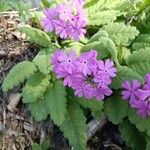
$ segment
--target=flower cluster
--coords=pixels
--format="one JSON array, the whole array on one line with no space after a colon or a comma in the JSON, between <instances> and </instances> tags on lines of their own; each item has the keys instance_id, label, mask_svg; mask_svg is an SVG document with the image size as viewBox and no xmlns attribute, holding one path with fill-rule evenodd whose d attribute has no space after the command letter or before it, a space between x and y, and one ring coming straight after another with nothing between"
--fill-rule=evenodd
<instances>
[{"instance_id":1,"label":"flower cluster","mask_svg":"<svg viewBox=\"0 0 150 150\"><path fill-rule=\"evenodd\" d=\"M75 95L80 97L84 97L88 99L95 98L98 100L102 100L106 97L104 96L109 96L112 94L112 90L109 87L110 83L111 85L112 80L116 75L117 70L116 69L113 62L109 59L105 60L106 61L98 60L97 59L97 52L93 50L83 53L79 56L76 55L75 51L72 51L68 54L61 50L57 50L54 54L52 58L53 71L54 71L58 79L63 79L63 83L65 87L66 86L70 87L75 91Z\"/></svg>"},{"instance_id":2,"label":"flower cluster","mask_svg":"<svg viewBox=\"0 0 150 150\"><path fill-rule=\"evenodd\" d=\"M44 16L41 21L41 23L44 28L45 32L50 32L54 31L63 39L69 39L67 38L73 39L78 41L81 37L83 37L86 32L85 28L87 24L87 17L83 9L84 1L85 0L70 0L70 1L62 3L54 8L45 9L43 12L44 12Z\"/></svg>"},{"instance_id":3,"label":"flower cluster","mask_svg":"<svg viewBox=\"0 0 150 150\"><path fill-rule=\"evenodd\" d=\"M132 108L136 108L137 109L137 113L142 117L145 118L149 116L150 116L150 74L146 74L148 75L145 75L145 84L143 85L141 85L140 81L136 80L130 81L132 82L126 81L125 80L122 84L123 91L122 92L122 98L129 101L129 103Z\"/></svg>"}]
</instances>

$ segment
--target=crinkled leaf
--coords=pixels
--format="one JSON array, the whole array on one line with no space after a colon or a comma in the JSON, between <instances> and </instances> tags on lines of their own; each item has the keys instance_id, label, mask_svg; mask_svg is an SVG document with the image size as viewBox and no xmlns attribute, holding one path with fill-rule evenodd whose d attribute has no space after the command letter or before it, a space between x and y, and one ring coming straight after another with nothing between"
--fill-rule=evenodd
<instances>
[{"instance_id":1,"label":"crinkled leaf","mask_svg":"<svg viewBox=\"0 0 150 150\"><path fill-rule=\"evenodd\" d=\"M32 150L42 150L42 149L41 145L37 144L38 143L33 143L32 146Z\"/></svg>"},{"instance_id":2,"label":"crinkled leaf","mask_svg":"<svg viewBox=\"0 0 150 150\"><path fill-rule=\"evenodd\" d=\"M37 122L38 120L38 122L43 120L47 118L47 113L46 104L44 100L44 99L40 100L39 100L33 103L30 103L28 106L29 110L30 110L32 115Z\"/></svg>"},{"instance_id":3,"label":"crinkled leaf","mask_svg":"<svg viewBox=\"0 0 150 150\"><path fill-rule=\"evenodd\" d=\"M146 145L146 150L150 150L150 137L148 137L150 136L146 137L147 144Z\"/></svg>"},{"instance_id":4,"label":"crinkled leaf","mask_svg":"<svg viewBox=\"0 0 150 150\"><path fill-rule=\"evenodd\" d=\"M76 101L70 100L69 100L67 109L67 113L66 118L61 127L60 128L60 129L63 133L65 137L69 140L70 145L72 146L74 150L86 150L86 143L87 137L86 133L87 129L86 123L86 119L82 110Z\"/></svg>"},{"instance_id":5,"label":"crinkled leaf","mask_svg":"<svg viewBox=\"0 0 150 150\"><path fill-rule=\"evenodd\" d=\"M150 136L150 118L143 118L139 116L136 112L137 111L133 109L129 109L128 114L129 119L131 123L133 123L139 130L139 131L147 133L148 136Z\"/></svg>"},{"instance_id":6,"label":"crinkled leaf","mask_svg":"<svg viewBox=\"0 0 150 150\"><path fill-rule=\"evenodd\" d=\"M24 61L19 63L15 66L14 66L4 80L3 85L2 83L2 88L4 92L6 92L11 89L15 86L19 85L19 83L24 82L25 79L27 79L37 70L34 64L34 63L28 61Z\"/></svg>"},{"instance_id":7,"label":"crinkled leaf","mask_svg":"<svg viewBox=\"0 0 150 150\"><path fill-rule=\"evenodd\" d=\"M25 86L22 91L23 101L25 103L32 103L36 101L43 96L49 84L50 77L49 75L45 76L43 73L37 72L28 79Z\"/></svg>"},{"instance_id":8,"label":"crinkled leaf","mask_svg":"<svg viewBox=\"0 0 150 150\"><path fill-rule=\"evenodd\" d=\"M21 27L20 26L20 31L24 33L26 33L27 36L30 41L39 45L43 47L51 47L52 45L51 41L49 37L46 33L39 29L37 29L33 27L26 25Z\"/></svg>"},{"instance_id":9,"label":"crinkled leaf","mask_svg":"<svg viewBox=\"0 0 150 150\"><path fill-rule=\"evenodd\" d=\"M146 47L150 47L150 34L140 34L136 39L132 46L132 47L134 50L145 49Z\"/></svg>"},{"instance_id":10,"label":"crinkled leaf","mask_svg":"<svg viewBox=\"0 0 150 150\"><path fill-rule=\"evenodd\" d=\"M34 59L33 61L38 68L40 72L44 73L45 75L49 73L50 73L50 54L47 54L45 50L41 50Z\"/></svg>"},{"instance_id":11,"label":"crinkled leaf","mask_svg":"<svg viewBox=\"0 0 150 150\"><path fill-rule=\"evenodd\" d=\"M66 99L66 93L65 88L62 83L63 82L57 81L56 81L52 87L50 86L47 91L45 95L45 97L47 108L51 118L54 122L56 125L60 126L63 122L65 120L65 116L67 112L66 105L67 100Z\"/></svg>"},{"instance_id":12,"label":"crinkled leaf","mask_svg":"<svg viewBox=\"0 0 150 150\"><path fill-rule=\"evenodd\" d=\"M106 0L93 0L95 1L91 0L90 3L91 4L86 4L90 6L87 6L85 4L85 10L87 11L88 17L91 17L95 15L93 14L97 12L100 11L101 8L104 4Z\"/></svg>"},{"instance_id":13,"label":"crinkled leaf","mask_svg":"<svg viewBox=\"0 0 150 150\"><path fill-rule=\"evenodd\" d=\"M119 129L121 133L121 136L128 146L132 148L132 150L140 150L145 149L146 143L145 138L141 132L139 132L139 130L134 126L136 125L131 124L129 120L125 119L127 120L125 120L119 125Z\"/></svg>"},{"instance_id":14,"label":"crinkled leaf","mask_svg":"<svg viewBox=\"0 0 150 150\"><path fill-rule=\"evenodd\" d=\"M89 108L91 110L93 117L98 118L101 116L103 108L103 101L98 101L94 99L88 100L84 98L81 98L77 97L76 99L79 104L84 108Z\"/></svg>"},{"instance_id":15,"label":"crinkled leaf","mask_svg":"<svg viewBox=\"0 0 150 150\"><path fill-rule=\"evenodd\" d=\"M89 20L88 25L92 25L93 26L98 25L96 26L108 24L116 20L117 18L117 11L113 10L103 10L105 11L100 11L94 14L93 16L89 17Z\"/></svg>"},{"instance_id":16,"label":"crinkled leaf","mask_svg":"<svg viewBox=\"0 0 150 150\"><path fill-rule=\"evenodd\" d=\"M97 50L98 52L98 58L100 59L107 58L110 54L112 58L114 60L116 60L117 53L115 44L114 44L112 40L106 37L102 37L100 38L98 39L100 40L86 44L85 46L81 48L81 52L82 51Z\"/></svg>"},{"instance_id":17,"label":"crinkled leaf","mask_svg":"<svg viewBox=\"0 0 150 150\"><path fill-rule=\"evenodd\" d=\"M109 36L107 32L102 30L100 30L92 36L88 42L89 43L90 43L101 40L102 37L107 37L108 39Z\"/></svg>"},{"instance_id":18,"label":"crinkled leaf","mask_svg":"<svg viewBox=\"0 0 150 150\"><path fill-rule=\"evenodd\" d=\"M145 74L150 72L150 58L149 60L150 56L150 48L145 48L147 49L143 49L133 52L133 54L129 55L128 59L127 57L127 62L128 66L129 66L134 70L140 74L142 76L146 75Z\"/></svg>"},{"instance_id":19,"label":"crinkled leaf","mask_svg":"<svg viewBox=\"0 0 150 150\"><path fill-rule=\"evenodd\" d=\"M122 45L126 46L130 45L131 41L139 34L139 32L136 28L136 27L125 25L125 24L121 22L122 23L114 22L116 23L112 23L103 27L103 29L107 32L108 32L109 35L112 40L118 45Z\"/></svg>"},{"instance_id":20,"label":"crinkled leaf","mask_svg":"<svg viewBox=\"0 0 150 150\"><path fill-rule=\"evenodd\" d=\"M117 96L113 96L105 100L104 105L104 111L106 115L107 115L109 120L113 122L114 124L118 124L122 122L124 117L128 116L127 115L128 107L128 103L125 101L120 98L122 97Z\"/></svg>"},{"instance_id":21,"label":"crinkled leaf","mask_svg":"<svg viewBox=\"0 0 150 150\"><path fill-rule=\"evenodd\" d=\"M126 66L122 66L122 67L120 66L118 67L117 68L117 75L113 80L111 86L112 88L117 89L121 88L121 85L123 81L128 80L130 81L136 79L141 81L142 83L143 81L144 80L142 76L140 76L137 72Z\"/></svg>"}]
</instances>

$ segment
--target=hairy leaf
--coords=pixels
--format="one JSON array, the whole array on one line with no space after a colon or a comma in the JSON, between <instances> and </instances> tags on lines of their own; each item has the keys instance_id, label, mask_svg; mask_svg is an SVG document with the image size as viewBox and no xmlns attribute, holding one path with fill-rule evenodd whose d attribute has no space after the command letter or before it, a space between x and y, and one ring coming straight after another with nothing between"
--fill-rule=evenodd
<instances>
[{"instance_id":1,"label":"hairy leaf","mask_svg":"<svg viewBox=\"0 0 150 150\"><path fill-rule=\"evenodd\" d=\"M62 83L63 82L56 81L52 87L49 87L45 95L45 97L47 108L51 118L54 122L56 125L60 126L63 122L65 120L65 116L67 112L66 107L66 101L67 103L66 97L66 93L65 88Z\"/></svg>"},{"instance_id":2,"label":"hairy leaf","mask_svg":"<svg viewBox=\"0 0 150 150\"><path fill-rule=\"evenodd\" d=\"M106 30L106 33L107 31L111 39L118 45L122 45L126 46L130 45L131 41L139 34L139 31L135 28L137 27L129 26L128 26L121 22L122 23L114 22L116 23L112 23L103 27L104 30Z\"/></svg>"},{"instance_id":3,"label":"hairy leaf","mask_svg":"<svg viewBox=\"0 0 150 150\"><path fill-rule=\"evenodd\" d=\"M104 11L100 11L96 13L92 16L89 18L89 22L88 25L92 25L93 26L98 25L96 26L108 24L116 20L117 18L117 12L114 10L106 10Z\"/></svg>"},{"instance_id":4,"label":"hairy leaf","mask_svg":"<svg viewBox=\"0 0 150 150\"><path fill-rule=\"evenodd\" d=\"M148 136L150 136L150 118L145 118L147 119L140 117L137 113L136 115L136 111L133 109L129 109L128 114L128 115L130 122L134 124L139 130L139 131L147 133Z\"/></svg>"},{"instance_id":5,"label":"hairy leaf","mask_svg":"<svg viewBox=\"0 0 150 150\"><path fill-rule=\"evenodd\" d=\"M19 85L19 83L24 82L25 79L27 79L37 70L35 66L32 62L26 61L24 61L17 64L17 65L13 67L7 76L4 80L3 85L2 83L2 88L4 92L6 92L11 89L15 86Z\"/></svg>"},{"instance_id":6,"label":"hairy leaf","mask_svg":"<svg viewBox=\"0 0 150 150\"><path fill-rule=\"evenodd\" d=\"M140 80L142 83L144 79L141 77L143 76L141 76L135 71L134 71L130 68L126 66L121 66L123 67L120 66L118 67L117 68L117 76L113 79L112 84L111 83L112 88L117 89L121 88L121 85L123 81L128 80L130 81L134 79Z\"/></svg>"},{"instance_id":7,"label":"hairy leaf","mask_svg":"<svg viewBox=\"0 0 150 150\"><path fill-rule=\"evenodd\" d=\"M86 123L86 119L82 110L76 101L71 100L68 102L68 106L66 118L61 127L60 128L60 129L63 133L65 137L69 140L70 145L72 146L74 150L86 150L86 134L87 128Z\"/></svg>"},{"instance_id":8,"label":"hairy leaf","mask_svg":"<svg viewBox=\"0 0 150 150\"><path fill-rule=\"evenodd\" d=\"M38 143L33 143L32 146L32 150L42 150L42 149L41 145L37 144Z\"/></svg>"},{"instance_id":9,"label":"hairy leaf","mask_svg":"<svg viewBox=\"0 0 150 150\"><path fill-rule=\"evenodd\" d=\"M50 77L49 75L45 76L43 73L37 72L28 79L25 86L22 91L23 101L25 103L32 103L36 101L43 96L49 84Z\"/></svg>"},{"instance_id":10,"label":"hairy leaf","mask_svg":"<svg viewBox=\"0 0 150 150\"><path fill-rule=\"evenodd\" d=\"M98 101L94 99L90 100L85 100L87 99L83 98L76 97L77 102L84 108L89 108L91 110L93 117L98 118L101 116L103 108L103 101Z\"/></svg>"},{"instance_id":11,"label":"hairy leaf","mask_svg":"<svg viewBox=\"0 0 150 150\"><path fill-rule=\"evenodd\" d=\"M150 47L150 34L140 34L135 41L132 46L132 47L134 50L145 49L146 47Z\"/></svg>"},{"instance_id":12,"label":"hairy leaf","mask_svg":"<svg viewBox=\"0 0 150 150\"><path fill-rule=\"evenodd\" d=\"M133 52L133 54L129 55L129 57L127 59L127 63L131 68L137 72L142 76L146 75L145 74L150 72L150 58L149 60L150 56L150 48L145 48L147 49L143 49Z\"/></svg>"},{"instance_id":13,"label":"hairy leaf","mask_svg":"<svg viewBox=\"0 0 150 150\"><path fill-rule=\"evenodd\" d=\"M113 122L114 124L118 124L122 122L124 117L128 116L127 115L128 107L128 103L125 101L120 98L122 97L117 96L113 96L107 99L106 100L104 103L104 111L106 115L107 115L109 120Z\"/></svg>"},{"instance_id":14,"label":"hairy leaf","mask_svg":"<svg viewBox=\"0 0 150 150\"><path fill-rule=\"evenodd\" d=\"M128 121L127 119L125 120L119 125L119 129L121 133L121 137L126 141L127 145L131 147L132 149L133 150L138 150L145 149L146 143L145 138L141 132L139 132L139 130L134 126L136 125L131 124L130 121Z\"/></svg>"},{"instance_id":15,"label":"hairy leaf","mask_svg":"<svg viewBox=\"0 0 150 150\"><path fill-rule=\"evenodd\" d=\"M51 55L47 54L45 50L41 50L34 59L33 61L38 68L40 72L44 73L46 76L46 74L50 73L50 62L49 58L50 60L50 56Z\"/></svg>"},{"instance_id":16,"label":"hairy leaf","mask_svg":"<svg viewBox=\"0 0 150 150\"><path fill-rule=\"evenodd\" d=\"M94 34L88 42L89 43L90 43L101 40L102 37L107 37L108 39L109 36L107 32L102 30L99 30L98 32Z\"/></svg>"},{"instance_id":17,"label":"hairy leaf","mask_svg":"<svg viewBox=\"0 0 150 150\"><path fill-rule=\"evenodd\" d=\"M38 122L43 120L47 118L47 114L46 103L44 100L44 99L40 100L39 100L33 103L30 103L28 106L29 110L30 110L32 115L35 119L37 122L38 120Z\"/></svg>"},{"instance_id":18,"label":"hairy leaf","mask_svg":"<svg viewBox=\"0 0 150 150\"><path fill-rule=\"evenodd\" d=\"M150 150L150 137L148 137L150 136L146 137L147 144L146 145L146 150Z\"/></svg>"},{"instance_id":19,"label":"hairy leaf","mask_svg":"<svg viewBox=\"0 0 150 150\"><path fill-rule=\"evenodd\" d=\"M37 29L33 27L26 25L21 27L20 26L20 31L24 33L26 33L27 36L30 41L39 45L43 47L51 47L52 45L51 41L49 37L46 33L39 29Z\"/></svg>"},{"instance_id":20,"label":"hairy leaf","mask_svg":"<svg viewBox=\"0 0 150 150\"><path fill-rule=\"evenodd\" d=\"M107 58L110 54L114 61L115 59L116 61L116 54L117 56L116 47L112 40L106 37L102 37L100 38L98 39L100 40L86 44L85 46L81 48L81 52L82 51L97 50L98 52L98 58L100 59Z\"/></svg>"},{"instance_id":21,"label":"hairy leaf","mask_svg":"<svg viewBox=\"0 0 150 150\"><path fill-rule=\"evenodd\" d=\"M106 0L100 0L102 1L96 0L95 1L91 1L90 4L86 4L90 6L87 6L85 5L86 10L88 14L88 18L92 17L93 16L95 15L93 14L99 11L100 11L101 8L104 4Z\"/></svg>"}]
</instances>

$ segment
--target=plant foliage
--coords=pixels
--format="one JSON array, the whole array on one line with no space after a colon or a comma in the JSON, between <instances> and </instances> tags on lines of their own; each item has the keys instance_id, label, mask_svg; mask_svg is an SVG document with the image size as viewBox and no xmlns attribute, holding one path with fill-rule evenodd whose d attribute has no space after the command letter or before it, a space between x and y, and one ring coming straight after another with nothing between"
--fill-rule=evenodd
<instances>
[{"instance_id":1,"label":"plant foliage","mask_svg":"<svg viewBox=\"0 0 150 150\"><path fill-rule=\"evenodd\" d=\"M130 81L135 79L140 81L143 83L145 74L150 73L150 0L140 0L135 2L128 0L87 0L83 8L85 11L88 18L88 23L86 29L86 36L77 41L69 39L65 40L60 38L54 32L48 33L44 32L40 25L41 25L39 16L43 16L41 11L35 13L34 18L29 12L30 4L25 5L21 2L13 3L15 0L7 2L3 0L0 3L0 7L1 11L9 10L13 7L18 11L22 21L25 23L28 17L33 22L32 26L26 25L19 26L19 31L26 34L27 40L32 43L38 45L38 52L34 59L30 61L22 61L12 68L4 80L2 86L3 91L7 92L22 83L22 89L21 93L23 102L27 105L29 110L34 118L38 122L50 118L60 129L68 140L73 150L82 150L86 149L87 135L87 124L88 120L83 112L89 112L90 110L91 117L98 119L103 115L107 117L112 123L119 126L121 136L128 146L135 150L142 149L150 150L150 117L146 118L141 118L132 107L132 110L127 102L121 98L122 82L126 80ZM103 101L97 101L93 99L87 100L87 99L75 96L69 87L65 88L60 78L59 80L53 72L53 67L51 64L51 59L57 48L69 52L71 48L76 50L78 55L83 52L94 50L98 51L98 59L104 60L109 59L113 60L117 69L117 75L113 80L111 87L113 94ZM42 8L52 8L64 0L56 0L50 1L46 0L42 0ZM48 149L49 145L45 146L34 143L32 149L42 150Z\"/></svg>"}]
</instances>

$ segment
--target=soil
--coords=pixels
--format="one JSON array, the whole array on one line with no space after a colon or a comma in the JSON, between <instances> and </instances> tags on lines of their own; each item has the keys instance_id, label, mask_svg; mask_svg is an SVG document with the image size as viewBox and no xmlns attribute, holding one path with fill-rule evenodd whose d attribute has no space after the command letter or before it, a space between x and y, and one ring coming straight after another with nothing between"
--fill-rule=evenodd
<instances>
[{"instance_id":1,"label":"soil","mask_svg":"<svg viewBox=\"0 0 150 150\"><path fill-rule=\"evenodd\" d=\"M40 123L36 123L32 118L30 113L27 109L27 106L22 103L20 95L21 86L16 87L8 93L3 93L1 87L3 81L5 77L13 66L20 62L24 60L32 60L38 52L38 47L26 41L25 35L21 34L17 29L19 21L18 16L9 14L10 15L4 15L0 16L0 149L5 150L19 150L21 149L30 150L32 143L42 143L45 139L49 139L51 143L51 150L71 150L67 140L63 136L58 127L54 125L52 121L48 119ZM87 149L92 150L123 150L127 149L125 145L120 136L117 126L114 126L112 123L108 122L103 128L98 130L94 136L87 142Z\"/></svg>"}]
</instances>

